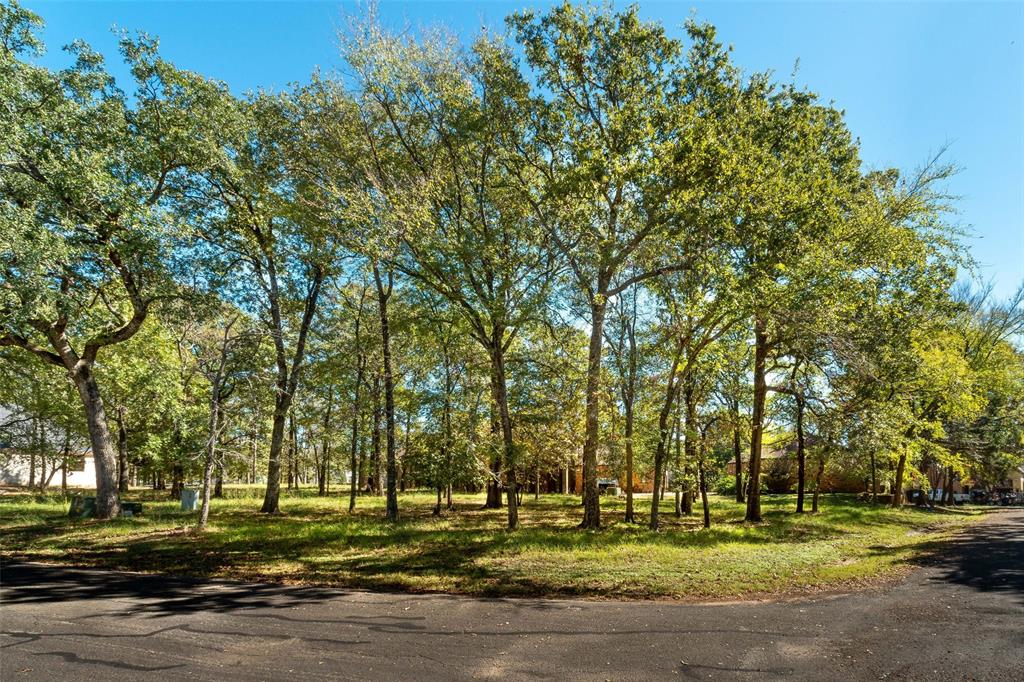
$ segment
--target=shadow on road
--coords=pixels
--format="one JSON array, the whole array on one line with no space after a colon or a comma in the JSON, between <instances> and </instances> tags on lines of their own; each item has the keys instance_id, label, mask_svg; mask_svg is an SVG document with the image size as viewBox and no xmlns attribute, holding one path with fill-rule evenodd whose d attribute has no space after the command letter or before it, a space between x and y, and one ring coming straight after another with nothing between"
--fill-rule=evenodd
<instances>
[{"instance_id":1,"label":"shadow on road","mask_svg":"<svg viewBox=\"0 0 1024 682\"><path fill-rule=\"evenodd\" d=\"M202 610L221 612L263 608L288 608L308 603L317 603L344 593L336 589L308 587L288 587L269 584L251 584L223 583L179 577L142 575L101 571L92 571L34 564L5 563L0 571L0 586L3 590L4 605L100 600L104 601L121 598L142 599L148 602L146 610L159 615L172 615Z\"/></svg>"},{"instance_id":2,"label":"shadow on road","mask_svg":"<svg viewBox=\"0 0 1024 682\"><path fill-rule=\"evenodd\" d=\"M1024 511L1008 512L999 512L1000 518L972 528L968 533L948 542L936 542L928 545L919 563L937 570L930 580L961 585L983 592L1005 593L1024 603Z\"/></svg>"}]
</instances>

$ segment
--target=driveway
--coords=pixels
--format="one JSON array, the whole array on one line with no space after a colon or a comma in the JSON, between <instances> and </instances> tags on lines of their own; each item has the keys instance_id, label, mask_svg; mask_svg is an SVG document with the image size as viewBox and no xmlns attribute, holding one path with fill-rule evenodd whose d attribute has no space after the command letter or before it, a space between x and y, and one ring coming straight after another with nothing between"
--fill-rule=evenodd
<instances>
[{"instance_id":1,"label":"driveway","mask_svg":"<svg viewBox=\"0 0 1024 682\"><path fill-rule=\"evenodd\" d=\"M996 512L896 585L836 596L814 596L771 602L704 604L470 598L439 595L406 595L195 580L17 564L4 565L0 578L0 677L6 682L21 680L173 679L222 680L584 679L589 680L665 679L764 680L1024 680L1024 510Z\"/></svg>"}]
</instances>

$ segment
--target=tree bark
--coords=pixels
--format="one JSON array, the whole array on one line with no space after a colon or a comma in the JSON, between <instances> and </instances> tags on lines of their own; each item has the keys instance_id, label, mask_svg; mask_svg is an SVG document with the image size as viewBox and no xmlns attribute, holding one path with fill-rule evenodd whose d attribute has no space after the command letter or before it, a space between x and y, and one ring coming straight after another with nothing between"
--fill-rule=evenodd
<instances>
[{"instance_id":1,"label":"tree bark","mask_svg":"<svg viewBox=\"0 0 1024 682\"><path fill-rule=\"evenodd\" d=\"M608 283L601 281L591 304L591 313L592 325L588 353L585 437L583 452L583 499L584 515L579 527L589 529L597 529L601 527L597 467L597 455L599 431L600 377L603 345L603 329L607 303L606 289Z\"/></svg>"},{"instance_id":2,"label":"tree bark","mask_svg":"<svg viewBox=\"0 0 1024 682\"><path fill-rule=\"evenodd\" d=\"M392 272L389 270L386 277L387 281L386 286L377 264L373 262L373 271L378 297L378 307L381 329L385 402L386 459L386 519L395 523L399 517L397 494L397 475L394 387L390 341L390 332L388 303L393 290Z\"/></svg>"},{"instance_id":3,"label":"tree bark","mask_svg":"<svg viewBox=\"0 0 1024 682\"><path fill-rule=\"evenodd\" d=\"M685 419L681 433L685 439L684 444L685 460L681 463L677 463L677 467L682 471L689 469L693 463L698 463L697 451L698 453L697 436L699 428L697 421L695 394L695 377L692 371L688 371L686 375L683 393L685 413ZM691 484L684 475L681 487L685 486L682 497L682 513L688 516L693 513L693 497Z\"/></svg>"},{"instance_id":4,"label":"tree bark","mask_svg":"<svg viewBox=\"0 0 1024 682\"><path fill-rule=\"evenodd\" d=\"M197 527L200 531L205 530L208 521L210 505L213 472L216 459L216 446L220 429L219 418L220 407L219 384L219 378L212 382L210 405L210 413L208 425L208 435L204 466L203 477L202 499Z\"/></svg>"},{"instance_id":5,"label":"tree bark","mask_svg":"<svg viewBox=\"0 0 1024 682\"><path fill-rule=\"evenodd\" d=\"M707 487L704 458L702 456L699 461L699 471L698 473L699 479L698 483L701 497L703 512L703 524L704 528L710 528L711 526L709 503L707 492Z\"/></svg>"},{"instance_id":6,"label":"tree bark","mask_svg":"<svg viewBox=\"0 0 1024 682\"><path fill-rule=\"evenodd\" d=\"M284 439L285 420L291 409L304 360L306 339L315 314L325 273L322 268L313 265L313 274L306 294L293 357L289 366L284 340L284 329L275 259L264 249L268 283L268 297L271 319L268 325L275 345L275 361L277 368L276 391L270 452L268 460L268 480L261 512L271 514L279 513L280 483L281 464L280 460Z\"/></svg>"},{"instance_id":7,"label":"tree bark","mask_svg":"<svg viewBox=\"0 0 1024 682\"><path fill-rule=\"evenodd\" d=\"M803 425L804 421L804 412L805 408L803 395L796 395L797 411L796 427L797 443L798 475L797 508L796 509L797 513L804 513L805 486L805 437Z\"/></svg>"},{"instance_id":8,"label":"tree bark","mask_svg":"<svg viewBox=\"0 0 1024 682\"><path fill-rule=\"evenodd\" d=\"M745 503L745 498L743 482L742 457L741 439L738 404L736 404L733 413L733 450L735 465L736 503Z\"/></svg>"},{"instance_id":9,"label":"tree bark","mask_svg":"<svg viewBox=\"0 0 1024 682\"><path fill-rule=\"evenodd\" d=\"M901 452L897 465L891 505L894 509L901 507L903 502L903 482L907 458L906 447Z\"/></svg>"},{"instance_id":10,"label":"tree bark","mask_svg":"<svg viewBox=\"0 0 1024 682\"><path fill-rule=\"evenodd\" d=\"M632 395L630 399L625 402L625 441L626 463L626 506L624 519L626 523L634 523L634 499L633 494L634 472L634 450L633 445L634 423L634 411Z\"/></svg>"},{"instance_id":11,"label":"tree bark","mask_svg":"<svg viewBox=\"0 0 1024 682\"><path fill-rule=\"evenodd\" d=\"M127 450L127 432L125 424L125 411L123 406L118 406L116 413L116 420L118 428L118 487L119 493L125 493L129 491Z\"/></svg>"},{"instance_id":12,"label":"tree bark","mask_svg":"<svg viewBox=\"0 0 1024 682\"><path fill-rule=\"evenodd\" d=\"M286 422L290 400L286 395L279 393L275 400L275 407L273 415L270 450L268 464L267 485L261 513L275 514L279 512L281 465L280 458L284 443Z\"/></svg>"},{"instance_id":13,"label":"tree bark","mask_svg":"<svg viewBox=\"0 0 1024 682\"><path fill-rule=\"evenodd\" d=\"M514 440L507 393L507 385L504 362L504 329L494 329L491 346L492 374L492 397L497 408L499 423L503 446L503 465L507 489L507 524L509 529L516 529L518 525L518 489Z\"/></svg>"},{"instance_id":14,"label":"tree bark","mask_svg":"<svg viewBox=\"0 0 1024 682\"><path fill-rule=\"evenodd\" d=\"M659 521L660 492L663 482L663 471L667 459L669 442L672 430L669 421L678 390L676 378L682 347L678 344L675 353L666 384L664 401L659 412L658 429L659 438L656 447L654 462L654 476L649 526L653 530L659 530Z\"/></svg>"},{"instance_id":15,"label":"tree bark","mask_svg":"<svg viewBox=\"0 0 1024 682\"><path fill-rule=\"evenodd\" d=\"M761 458L765 406L767 390L766 377L766 363L768 351L767 327L762 317L756 317L755 322L755 350L753 388L753 400L751 442L751 449L749 461L749 475L750 485L747 497L747 506L745 520L749 522L761 522L760 488Z\"/></svg>"},{"instance_id":16,"label":"tree bark","mask_svg":"<svg viewBox=\"0 0 1024 682\"><path fill-rule=\"evenodd\" d=\"M382 478L381 435L380 373L374 377L373 390L373 429L371 435L371 459L370 468L372 475L372 493L377 496L383 494Z\"/></svg>"},{"instance_id":17,"label":"tree bark","mask_svg":"<svg viewBox=\"0 0 1024 682\"><path fill-rule=\"evenodd\" d=\"M329 475L330 441L328 436L331 423L331 416L333 404L334 392L334 385L328 387L328 401L323 423L323 435L321 443L321 455L317 473L318 482L318 496L322 497L327 494L327 479Z\"/></svg>"},{"instance_id":18,"label":"tree bark","mask_svg":"<svg viewBox=\"0 0 1024 682\"><path fill-rule=\"evenodd\" d=\"M96 518L107 519L117 516L120 511L116 477L116 459L112 445L103 403L98 386L88 364L80 363L72 377L85 409L90 439L97 475Z\"/></svg>"},{"instance_id":19,"label":"tree bark","mask_svg":"<svg viewBox=\"0 0 1024 682\"><path fill-rule=\"evenodd\" d=\"M363 354L359 352L357 360L356 380L353 395L350 455L351 481L349 499L349 512L354 511L356 505L357 489L360 479L360 468L358 458L359 427L361 414L359 401L361 388L366 361ZM357 317L356 324L356 338L358 339L360 322Z\"/></svg>"},{"instance_id":20,"label":"tree bark","mask_svg":"<svg viewBox=\"0 0 1024 682\"><path fill-rule=\"evenodd\" d=\"M878 486L877 467L876 454L873 449L870 454L871 487L871 498L872 504L878 504Z\"/></svg>"}]
</instances>

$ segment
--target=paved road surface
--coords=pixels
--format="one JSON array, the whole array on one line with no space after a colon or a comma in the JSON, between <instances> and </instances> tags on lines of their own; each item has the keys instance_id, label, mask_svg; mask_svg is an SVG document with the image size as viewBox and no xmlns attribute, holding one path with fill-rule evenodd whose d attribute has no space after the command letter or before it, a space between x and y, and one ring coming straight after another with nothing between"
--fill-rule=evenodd
<instances>
[{"instance_id":1,"label":"paved road surface","mask_svg":"<svg viewBox=\"0 0 1024 682\"><path fill-rule=\"evenodd\" d=\"M809 680L1024 680L1024 510L997 513L945 551L940 559L891 587L841 596L771 603L698 605L663 602L586 602L562 600L490 600L443 596L414 596L202 581L12 564L0 572L0 676L4 682L23 680L228 680L421 679L766 680L782 678Z\"/></svg>"}]
</instances>

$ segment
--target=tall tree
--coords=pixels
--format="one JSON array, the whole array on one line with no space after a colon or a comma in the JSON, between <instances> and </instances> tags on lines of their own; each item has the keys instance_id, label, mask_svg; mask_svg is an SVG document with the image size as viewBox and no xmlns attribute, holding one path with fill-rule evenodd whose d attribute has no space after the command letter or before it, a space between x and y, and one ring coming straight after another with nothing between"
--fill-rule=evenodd
<instances>
[{"instance_id":1,"label":"tall tree","mask_svg":"<svg viewBox=\"0 0 1024 682\"><path fill-rule=\"evenodd\" d=\"M211 251L220 257L230 275L225 292L243 308L259 316L274 344L276 378L266 490L261 511L274 514L279 511L281 456L284 447L286 421L295 397L306 358L306 346L325 282L335 267L335 241L324 216L309 207L291 164L302 145L300 98L259 94L249 100L234 102L233 115L225 122L231 136L223 162L204 175L205 183L194 195L193 210L203 218L203 235Z\"/></svg>"},{"instance_id":2,"label":"tall tree","mask_svg":"<svg viewBox=\"0 0 1024 682\"><path fill-rule=\"evenodd\" d=\"M713 182L714 137L705 137L713 117L701 116L703 81L718 78L720 47L713 42L713 31L693 25L688 26L694 46L689 55L692 61L715 55L709 62L684 64L682 43L667 36L662 27L641 21L637 6L618 13L563 3L541 16L526 11L509 18L539 90L530 116L522 117L533 124L535 144L519 150L523 165L544 178L540 193L523 184L524 194L533 199L535 211L548 236L568 264L575 298L588 312L591 329L587 368L586 437L583 452L584 516L580 527L600 528L600 510L597 477L601 372L605 317L610 301L636 284L687 266L685 251L673 246L684 233L702 240L704 231L694 221Z\"/></svg>"},{"instance_id":3,"label":"tall tree","mask_svg":"<svg viewBox=\"0 0 1024 682\"><path fill-rule=\"evenodd\" d=\"M121 39L120 50L137 86L131 98L116 87L99 54L80 41L69 48L74 64L57 72L35 65L31 59L43 49L36 34L42 20L12 2L0 5L0 137L0 241L5 245L0 258L0 344L21 348L66 371L75 384L84 410L97 471L96 516L107 519L118 514L117 460L108 425L108 414L93 370L101 349L130 340L140 329L158 302L183 293L182 281L174 280L174 249L187 236L168 208L190 186L195 173L209 167L219 154L217 127L224 87L178 69L158 56L156 42L146 37Z\"/></svg>"}]
</instances>

